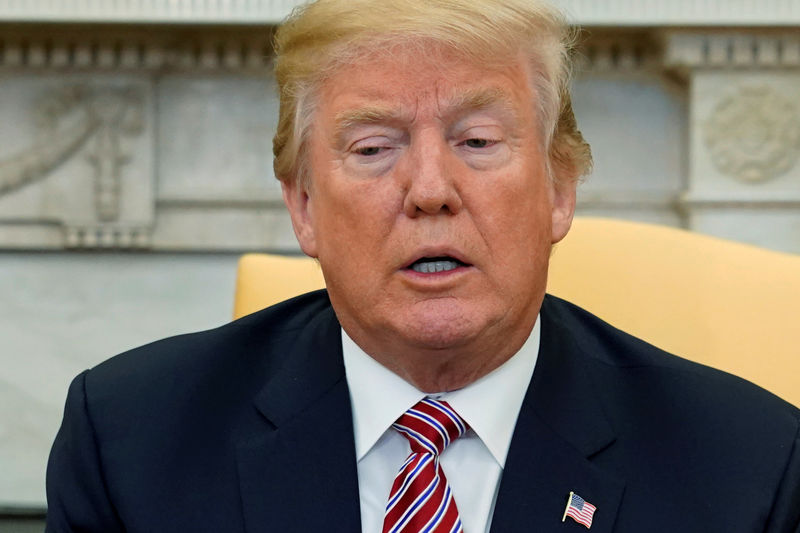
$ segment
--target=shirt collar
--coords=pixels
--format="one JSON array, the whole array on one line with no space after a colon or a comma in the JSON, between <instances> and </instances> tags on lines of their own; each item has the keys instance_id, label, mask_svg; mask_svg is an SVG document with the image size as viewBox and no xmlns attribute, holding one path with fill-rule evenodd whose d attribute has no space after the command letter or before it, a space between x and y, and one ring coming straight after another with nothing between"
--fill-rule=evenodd
<instances>
[{"instance_id":1,"label":"shirt collar","mask_svg":"<svg viewBox=\"0 0 800 533\"><path fill-rule=\"evenodd\" d=\"M425 394L367 355L342 329L342 342L345 370L352 403L354 431L357 462L364 457L396 419L410 407L426 396L446 400L468 423L502 468L504 465L519 411L529 385L538 356L540 336L540 319L538 318L528 338L519 351L502 365L482 378L461 389L441 394Z\"/></svg>"}]
</instances>

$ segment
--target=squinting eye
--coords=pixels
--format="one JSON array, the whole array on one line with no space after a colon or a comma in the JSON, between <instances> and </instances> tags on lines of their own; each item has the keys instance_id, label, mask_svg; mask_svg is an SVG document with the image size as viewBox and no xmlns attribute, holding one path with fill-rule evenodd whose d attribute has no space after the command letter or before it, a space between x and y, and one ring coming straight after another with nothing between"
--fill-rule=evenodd
<instances>
[{"instance_id":1,"label":"squinting eye","mask_svg":"<svg viewBox=\"0 0 800 533\"><path fill-rule=\"evenodd\" d=\"M377 155L381 152L381 147L374 146L365 147L356 149L355 152L360 155L369 156Z\"/></svg>"},{"instance_id":2,"label":"squinting eye","mask_svg":"<svg viewBox=\"0 0 800 533\"><path fill-rule=\"evenodd\" d=\"M484 148L489 145L490 141L486 139L474 138L472 139L468 139L464 142L467 147L474 148Z\"/></svg>"}]
</instances>

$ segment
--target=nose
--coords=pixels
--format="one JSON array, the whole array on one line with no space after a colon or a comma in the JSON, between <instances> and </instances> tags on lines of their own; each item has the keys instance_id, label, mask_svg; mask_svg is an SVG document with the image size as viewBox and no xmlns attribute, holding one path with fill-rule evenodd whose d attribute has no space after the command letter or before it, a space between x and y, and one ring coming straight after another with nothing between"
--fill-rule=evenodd
<instances>
[{"instance_id":1,"label":"nose","mask_svg":"<svg viewBox=\"0 0 800 533\"><path fill-rule=\"evenodd\" d=\"M409 166L406 170L408 187L403 206L405 214L410 217L418 217L423 215L450 214L456 214L461 210L463 203L457 185L457 172L456 165L447 142L443 140L426 139L424 142L420 141L416 147L412 146L410 150Z\"/></svg>"}]
</instances>

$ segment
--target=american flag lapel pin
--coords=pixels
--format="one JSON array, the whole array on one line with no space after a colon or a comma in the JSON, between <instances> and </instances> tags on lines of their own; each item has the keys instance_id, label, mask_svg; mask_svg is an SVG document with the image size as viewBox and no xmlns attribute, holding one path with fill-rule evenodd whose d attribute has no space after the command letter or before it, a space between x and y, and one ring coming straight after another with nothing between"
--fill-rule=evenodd
<instances>
[{"instance_id":1,"label":"american flag lapel pin","mask_svg":"<svg viewBox=\"0 0 800 533\"><path fill-rule=\"evenodd\" d=\"M578 495L573 492L570 492L567 504L562 519L563 523L568 515L570 517L575 521L583 525L588 529L591 527L594 514L596 510L595 506L586 501Z\"/></svg>"}]
</instances>

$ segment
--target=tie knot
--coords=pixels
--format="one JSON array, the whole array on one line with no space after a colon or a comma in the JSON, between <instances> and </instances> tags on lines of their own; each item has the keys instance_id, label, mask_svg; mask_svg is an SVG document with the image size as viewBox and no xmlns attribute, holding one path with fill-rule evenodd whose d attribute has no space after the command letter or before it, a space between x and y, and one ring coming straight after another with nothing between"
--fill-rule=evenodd
<instances>
[{"instance_id":1,"label":"tie knot","mask_svg":"<svg viewBox=\"0 0 800 533\"><path fill-rule=\"evenodd\" d=\"M406 411L392 426L408 439L413 453L430 453L436 455L440 455L450 443L465 433L470 426L453 410L447 402L425 398Z\"/></svg>"}]
</instances>

